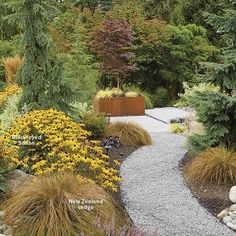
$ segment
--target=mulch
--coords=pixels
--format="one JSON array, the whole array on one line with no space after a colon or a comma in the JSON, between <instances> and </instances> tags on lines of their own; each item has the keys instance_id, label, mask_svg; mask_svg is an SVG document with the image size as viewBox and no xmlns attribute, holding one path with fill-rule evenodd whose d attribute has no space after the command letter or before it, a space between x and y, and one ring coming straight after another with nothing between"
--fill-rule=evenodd
<instances>
[{"instance_id":1,"label":"mulch","mask_svg":"<svg viewBox=\"0 0 236 236\"><path fill-rule=\"evenodd\" d=\"M114 165L113 160L117 160L118 161L122 164L122 162L126 160L126 158L130 155L135 151L141 147L139 146L122 145L118 147L119 148L113 147L109 152L109 161L110 165L116 169L120 170L120 166ZM124 204L122 200L121 195L120 186L118 186L118 192L112 193L112 196L115 201L117 201L124 209Z\"/></svg>"},{"instance_id":2,"label":"mulch","mask_svg":"<svg viewBox=\"0 0 236 236\"><path fill-rule=\"evenodd\" d=\"M187 164L191 162L194 157L187 153L183 159L181 161L179 166L182 171L185 178L186 184L190 189L192 193L197 199L202 206L209 212L216 217L219 212L233 204L231 202L229 199L229 194L230 188L233 186L229 185L214 185L210 184L198 185L194 185L189 182L184 174L184 169L187 165Z\"/></svg>"},{"instance_id":3,"label":"mulch","mask_svg":"<svg viewBox=\"0 0 236 236\"><path fill-rule=\"evenodd\" d=\"M123 161L130 155L135 151L141 147L139 146L133 146L125 145L121 145L118 147L113 147L109 152L109 162L111 166L112 167L118 170L120 170L120 166L114 165L113 160L119 161L122 164ZM121 192L120 185L118 185L118 191L116 192L111 193L111 195L113 199L117 204L122 211L126 219L126 221L131 223L132 225L132 220L129 216L125 208L125 205L123 201L122 202L122 197Z\"/></svg>"}]
</instances>

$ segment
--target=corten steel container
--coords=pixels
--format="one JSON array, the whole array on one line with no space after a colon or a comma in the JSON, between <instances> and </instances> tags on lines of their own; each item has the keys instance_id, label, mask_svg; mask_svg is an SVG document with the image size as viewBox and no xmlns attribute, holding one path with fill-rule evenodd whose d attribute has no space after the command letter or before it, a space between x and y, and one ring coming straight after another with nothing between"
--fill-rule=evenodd
<instances>
[{"instance_id":1,"label":"corten steel container","mask_svg":"<svg viewBox=\"0 0 236 236\"><path fill-rule=\"evenodd\" d=\"M100 98L98 99L94 98L93 103L93 108L95 112L99 113L102 112L107 114L105 115L111 114L111 116L124 116L131 115L135 116L144 115L145 113L145 101L144 97L140 96L136 96L138 97L120 97L104 98Z\"/></svg>"}]
</instances>

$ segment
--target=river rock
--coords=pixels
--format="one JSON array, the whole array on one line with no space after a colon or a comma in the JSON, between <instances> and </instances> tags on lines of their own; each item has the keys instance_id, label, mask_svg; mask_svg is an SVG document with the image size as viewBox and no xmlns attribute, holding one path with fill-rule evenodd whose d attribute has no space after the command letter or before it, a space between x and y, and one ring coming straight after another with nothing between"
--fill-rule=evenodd
<instances>
[{"instance_id":1,"label":"river rock","mask_svg":"<svg viewBox=\"0 0 236 236\"><path fill-rule=\"evenodd\" d=\"M233 211L231 212L236 211L236 204L233 204L229 209L229 211Z\"/></svg>"},{"instance_id":2,"label":"river rock","mask_svg":"<svg viewBox=\"0 0 236 236\"><path fill-rule=\"evenodd\" d=\"M0 225L0 231L3 232L7 229L7 227L4 223L3 225Z\"/></svg>"},{"instance_id":3,"label":"river rock","mask_svg":"<svg viewBox=\"0 0 236 236\"><path fill-rule=\"evenodd\" d=\"M231 223L235 225L236 225L236 220L232 220Z\"/></svg>"},{"instance_id":4,"label":"river rock","mask_svg":"<svg viewBox=\"0 0 236 236\"><path fill-rule=\"evenodd\" d=\"M233 203L236 203L236 186L234 186L230 189L229 198Z\"/></svg>"},{"instance_id":5,"label":"river rock","mask_svg":"<svg viewBox=\"0 0 236 236\"><path fill-rule=\"evenodd\" d=\"M227 226L234 230L236 230L236 225L235 225L230 222L226 223Z\"/></svg>"},{"instance_id":6,"label":"river rock","mask_svg":"<svg viewBox=\"0 0 236 236\"><path fill-rule=\"evenodd\" d=\"M9 228L5 230L4 233L6 235L12 235L12 232L11 228Z\"/></svg>"},{"instance_id":7,"label":"river rock","mask_svg":"<svg viewBox=\"0 0 236 236\"><path fill-rule=\"evenodd\" d=\"M223 218L223 221L226 225L229 221L230 223L232 219L231 216L226 216Z\"/></svg>"},{"instance_id":8,"label":"river rock","mask_svg":"<svg viewBox=\"0 0 236 236\"><path fill-rule=\"evenodd\" d=\"M223 210L216 216L221 219L222 219L226 216L228 215L228 210L226 209Z\"/></svg>"},{"instance_id":9,"label":"river rock","mask_svg":"<svg viewBox=\"0 0 236 236\"><path fill-rule=\"evenodd\" d=\"M3 217L5 212L4 211L0 211L0 218Z\"/></svg>"},{"instance_id":10,"label":"river rock","mask_svg":"<svg viewBox=\"0 0 236 236\"><path fill-rule=\"evenodd\" d=\"M33 180L34 176L28 174L21 170L15 170L13 171L8 173L6 177L7 181L8 186L9 185L11 191L14 191L23 184L27 182L29 182Z\"/></svg>"}]
</instances>

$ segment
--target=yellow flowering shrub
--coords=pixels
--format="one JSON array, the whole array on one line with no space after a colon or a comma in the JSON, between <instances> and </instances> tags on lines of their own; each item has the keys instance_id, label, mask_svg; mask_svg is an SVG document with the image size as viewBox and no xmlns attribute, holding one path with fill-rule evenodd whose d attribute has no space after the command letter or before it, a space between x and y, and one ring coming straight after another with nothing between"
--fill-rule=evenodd
<instances>
[{"instance_id":1,"label":"yellow flowering shrub","mask_svg":"<svg viewBox=\"0 0 236 236\"><path fill-rule=\"evenodd\" d=\"M15 85L11 86L7 86L4 90L5 91L0 92L0 106L1 108L4 104L7 98L12 95L17 94L21 92L21 88L19 86Z\"/></svg>"},{"instance_id":2,"label":"yellow flowering shrub","mask_svg":"<svg viewBox=\"0 0 236 236\"><path fill-rule=\"evenodd\" d=\"M4 158L17 167L31 174L41 175L47 173L55 171L75 170L78 173L83 176L91 179L95 182L108 190L117 191L116 183L121 181L117 170L110 167L108 163L108 156L103 154L103 147L101 147L99 141L92 141L88 139L90 132L86 131L81 124L76 123L62 112L52 109L47 110L35 110L16 119L13 127L7 130L0 138L0 158Z\"/></svg>"}]
</instances>

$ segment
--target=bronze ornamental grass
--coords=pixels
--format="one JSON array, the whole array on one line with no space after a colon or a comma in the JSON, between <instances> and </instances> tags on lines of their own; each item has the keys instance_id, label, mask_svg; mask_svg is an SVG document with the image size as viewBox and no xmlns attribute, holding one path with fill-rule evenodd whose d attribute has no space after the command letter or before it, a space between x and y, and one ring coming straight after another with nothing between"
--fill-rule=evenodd
<instances>
[{"instance_id":1,"label":"bronze ornamental grass","mask_svg":"<svg viewBox=\"0 0 236 236\"><path fill-rule=\"evenodd\" d=\"M191 162L187 167L185 171L187 178L191 183L196 184L202 184L207 183L220 185L223 184L232 184L230 185L236 184L236 152L232 150L228 149L224 147L217 147L213 148L210 148L204 151Z\"/></svg>"},{"instance_id":2,"label":"bronze ornamental grass","mask_svg":"<svg viewBox=\"0 0 236 236\"><path fill-rule=\"evenodd\" d=\"M53 174L36 177L33 181L22 186L16 190L11 198L6 203L4 207L5 211L5 223L9 225L15 225L18 227L13 227L14 232L14 236L75 236L82 235L82 231L86 235L105 235L100 232L96 231L96 220L98 216L101 225L107 225L114 217L115 221L115 227L119 228L123 223L123 219L124 217L118 207L116 207L110 196L101 188L97 186L94 182L76 175L70 172L58 172ZM83 199L87 200L104 201L97 204L90 204L87 206L94 206L94 209L90 210L80 209L79 206L86 206L83 204L75 204L70 201L81 200Z\"/></svg>"},{"instance_id":3,"label":"bronze ornamental grass","mask_svg":"<svg viewBox=\"0 0 236 236\"><path fill-rule=\"evenodd\" d=\"M18 55L17 55L13 57L6 57L3 61L4 69L5 67L6 80L9 85L13 85L16 84L16 76L17 72L22 64L22 58Z\"/></svg>"},{"instance_id":4,"label":"bronze ornamental grass","mask_svg":"<svg viewBox=\"0 0 236 236\"><path fill-rule=\"evenodd\" d=\"M121 144L128 145L150 145L152 142L151 138L147 131L144 129L139 125L133 122L123 122L120 121L116 122L109 124L105 131L105 135L108 137L109 136L119 137Z\"/></svg>"}]
</instances>

